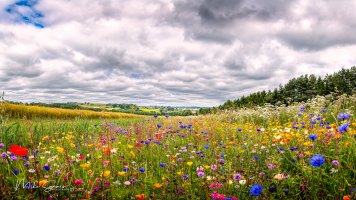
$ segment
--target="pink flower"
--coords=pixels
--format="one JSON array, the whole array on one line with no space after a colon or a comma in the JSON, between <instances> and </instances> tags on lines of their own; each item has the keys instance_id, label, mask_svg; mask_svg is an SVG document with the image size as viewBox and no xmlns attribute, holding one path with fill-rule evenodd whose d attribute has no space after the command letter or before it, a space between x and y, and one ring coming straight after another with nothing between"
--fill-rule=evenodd
<instances>
[{"instance_id":1,"label":"pink flower","mask_svg":"<svg viewBox=\"0 0 356 200\"><path fill-rule=\"evenodd\" d=\"M215 188L220 189L223 185L218 182L214 182L216 183L212 182L209 187L211 189L217 187Z\"/></svg>"},{"instance_id":2,"label":"pink flower","mask_svg":"<svg viewBox=\"0 0 356 200\"><path fill-rule=\"evenodd\" d=\"M105 167L109 165L110 163L110 161L104 161L104 165Z\"/></svg>"},{"instance_id":3,"label":"pink flower","mask_svg":"<svg viewBox=\"0 0 356 200\"><path fill-rule=\"evenodd\" d=\"M76 179L74 182L75 185L80 185L84 183L82 179Z\"/></svg>"},{"instance_id":4,"label":"pink flower","mask_svg":"<svg viewBox=\"0 0 356 200\"><path fill-rule=\"evenodd\" d=\"M217 200L221 200L225 199L225 195L221 194L220 194L215 191L214 193L210 194L210 198L211 196L212 198Z\"/></svg>"}]
</instances>

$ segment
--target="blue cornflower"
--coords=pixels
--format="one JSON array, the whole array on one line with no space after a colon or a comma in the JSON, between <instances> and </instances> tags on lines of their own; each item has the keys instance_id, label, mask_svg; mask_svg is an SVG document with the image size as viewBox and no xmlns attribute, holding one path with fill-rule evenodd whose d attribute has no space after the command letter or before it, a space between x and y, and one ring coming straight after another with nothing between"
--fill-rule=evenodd
<instances>
[{"instance_id":1,"label":"blue cornflower","mask_svg":"<svg viewBox=\"0 0 356 200\"><path fill-rule=\"evenodd\" d=\"M139 168L139 171L143 173L144 171L145 173L145 168Z\"/></svg>"},{"instance_id":2,"label":"blue cornflower","mask_svg":"<svg viewBox=\"0 0 356 200\"><path fill-rule=\"evenodd\" d=\"M313 141L317 139L319 137L315 134L307 136L310 138L308 139L311 139Z\"/></svg>"},{"instance_id":3,"label":"blue cornflower","mask_svg":"<svg viewBox=\"0 0 356 200\"><path fill-rule=\"evenodd\" d=\"M253 158L256 162L259 158L258 156L254 156Z\"/></svg>"},{"instance_id":4,"label":"blue cornflower","mask_svg":"<svg viewBox=\"0 0 356 200\"><path fill-rule=\"evenodd\" d=\"M50 170L50 166L47 164L45 164L43 168L44 170L49 171Z\"/></svg>"},{"instance_id":5,"label":"blue cornflower","mask_svg":"<svg viewBox=\"0 0 356 200\"><path fill-rule=\"evenodd\" d=\"M258 184L254 184L250 189L250 196L259 196L262 192L263 188L262 186Z\"/></svg>"},{"instance_id":6,"label":"blue cornflower","mask_svg":"<svg viewBox=\"0 0 356 200\"><path fill-rule=\"evenodd\" d=\"M154 118L157 118L159 116L156 114L154 114Z\"/></svg>"},{"instance_id":7,"label":"blue cornflower","mask_svg":"<svg viewBox=\"0 0 356 200\"><path fill-rule=\"evenodd\" d=\"M289 150L293 151L298 150L298 147L295 147L293 146L289 148L291 149Z\"/></svg>"},{"instance_id":8,"label":"blue cornflower","mask_svg":"<svg viewBox=\"0 0 356 200\"><path fill-rule=\"evenodd\" d=\"M314 156L310 158L310 164L315 167L319 167L323 165L325 163L325 159L323 155L319 154L318 154L314 155Z\"/></svg>"},{"instance_id":9,"label":"blue cornflower","mask_svg":"<svg viewBox=\"0 0 356 200\"><path fill-rule=\"evenodd\" d=\"M182 176L184 180L188 180L189 176L186 174L185 174Z\"/></svg>"},{"instance_id":10,"label":"blue cornflower","mask_svg":"<svg viewBox=\"0 0 356 200\"><path fill-rule=\"evenodd\" d=\"M123 171L127 172L128 170L128 168L124 167L123 166L122 171Z\"/></svg>"},{"instance_id":11,"label":"blue cornflower","mask_svg":"<svg viewBox=\"0 0 356 200\"><path fill-rule=\"evenodd\" d=\"M344 123L346 124L342 124L342 125L338 127L338 131L342 133L346 132L348 128L349 124L350 123Z\"/></svg>"},{"instance_id":12,"label":"blue cornflower","mask_svg":"<svg viewBox=\"0 0 356 200\"><path fill-rule=\"evenodd\" d=\"M205 149L209 149L209 145L205 145L204 147Z\"/></svg>"},{"instance_id":13,"label":"blue cornflower","mask_svg":"<svg viewBox=\"0 0 356 200\"><path fill-rule=\"evenodd\" d=\"M167 118L170 116L167 114L164 116Z\"/></svg>"},{"instance_id":14,"label":"blue cornflower","mask_svg":"<svg viewBox=\"0 0 356 200\"><path fill-rule=\"evenodd\" d=\"M238 132L241 132L242 130L242 128L238 128Z\"/></svg>"},{"instance_id":15,"label":"blue cornflower","mask_svg":"<svg viewBox=\"0 0 356 200\"><path fill-rule=\"evenodd\" d=\"M190 129L192 128L192 124L189 124L187 128Z\"/></svg>"},{"instance_id":16,"label":"blue cornflower","mask_svg":"<svg viewBox=\"0 0 356 200\"><path fill-rule=\"evenodd\" d=\"M349 114L347 113L342 113L338 114L338 119L345 120L347 120L349 116Z\"/></svg>"},{"instance_id":17,"label":"blue cornflower","mask_svg":"<svg viewBox=\"0 0 356 200\"><path fill-rule=\"evenodd\" d=\"M161 124L157 124L157 128L161 128L163 126Z\"/></svg>"},{"instance_id":18,"label":"blue cornflower","mask_svg":"<svg viewBox=\"0 0 356 200\"><path fill-rule=\"evenodd\" d=\"M16 175L18 175L20 171L18 170L13 170L13 173Z\"/></svg>"},{"instance_id":19,"label":"blue cornflower","mask_svg":"<svg viewBox=\"0 0 356 200\"><path fill-rule=\"evenodd\" d=\"M166 167L166 164L164 163L160 163L160 167Z\"/></svg>"},{"instance_id":20,"label":"blue cornflower","mask_svg":"<svg viewBox=\"0 0 356 200\"><path fill-rule=\"evenodd\" d=\"M288 195L289 191L290 190L285 189L285 190L282 191L287 195Z\"/></svg>"},{"instance_id":21,"label":"blue cornflower","mask_svg":"<svg viewBox=\"0 0 356 200\"><path fill-rule=\"evenodd\" d=\"M325 107L324 109L323 107L322 112L325 113L326 111Z\"/></svg>"}]
</instances>

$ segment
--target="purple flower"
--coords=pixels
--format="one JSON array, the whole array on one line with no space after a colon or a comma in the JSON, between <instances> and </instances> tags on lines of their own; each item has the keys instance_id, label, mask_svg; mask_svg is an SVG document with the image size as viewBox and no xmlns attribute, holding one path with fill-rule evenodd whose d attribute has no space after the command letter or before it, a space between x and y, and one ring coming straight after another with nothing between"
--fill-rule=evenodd
<instances>
[{"instance_id":1,"label":"purple flower","mask_svg":"<svg viewBox=\"0 0 356 200\"><path fill-rule=\"evenodd\" d=\"M162 167L166 167L166 164L164 163L160 163L160 165L158 166Z\"/></svg>"},{"instance_id":2,"label":"purple flower","mask_svg":"<svg viewBox=\"0 0 356 200\"><path fill-rule=\"evenodd\" d=\"M5 145L2 143L0 143L0 148L4 147Z\"/></svg>"},{"instance_id":3,"label":"purple flower","mask_svg":"<svg viewBox=\"0 0 356 200\"><path fill-rule=\"evenodd\" d=\"M339 161L337 160L333 160L332 163L332 165L336 166L339 165Z\"/></svg>"},{"instance_id":4,"label":"purple flower","mask_svg":"<svg viewBox=\"0 0 356 200\"><path fill-rule=\"evenodd\" d=\"M234 174L233 177L234 181L239 182L237 181L241 180L242 176L239 174Z\"/></svg>"},{"instance_id":5,"label":"purple flower","mask_svg":"<svg viewBox=\"0 0 356 200\"><path fill-rule=\"evenodd\" d=\"M5 158L7 155L6 151L5 153L4 151L1 155L2 158Z\"/></svg>"},{"instance_id":6,"label":"purple flower","mask_svg":"<svg viewBox=\"0 0 356 200\"><path fill-rule=\"evenodd\" d=\"M157 127L158 129L162 127L162 125L161 124L157 124Z\"/></svg>"},{"instance_id":7,"label":"purple flower","mask_svg":"<svg viewBox=\"0 0 356 200\"><path fill-rule=\"evenodd\" d=\"M198 177L203 178L205 176L204 172L200 171L198 173Z\"/></svg>"},{"instance_id":8,"label":"purple flower","mask_svg":"<svg viewBox=\"0 0 356 200\"><path fill-rule=\"evenodd\" d=\"M13 170L13 174L18 175L20 171L18 170Z\"/></svg>"},{"instance_id":9,"label":"purple flower","mask_svg":"<svg viewBox=\"0 0 356 200\"><path fill-rule=\"evenodd\" d=\"M139 171L143 173L144 171L145 173L145 168L140 168Z\"/></svg>"},{"instance_id":10,"label":"purple flower","mask_svg":"<svg viewBox=\"0 0 356 200\"><path fill-rule=\"evenodd\" d=\"M215 164L211 166L211 168L214 172L217 168L217 164L216 166Z\"/></svg>"}]
</instances>

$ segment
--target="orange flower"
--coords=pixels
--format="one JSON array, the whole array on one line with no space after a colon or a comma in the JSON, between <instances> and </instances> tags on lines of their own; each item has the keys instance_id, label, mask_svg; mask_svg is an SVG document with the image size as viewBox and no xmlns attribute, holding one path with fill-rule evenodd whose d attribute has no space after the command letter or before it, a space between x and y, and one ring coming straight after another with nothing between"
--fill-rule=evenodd
<instances>
[{"instance_id":1,"label":"orange flower","mask_svg":"<svg viewBox=\"0 0 356 200\"><path fill-rule=\"evenodd\" d=\"M137 194L136 197L137 200L142 200L148 197L144 194Z\"/></svg>"},{"instance_id":2,"label":"orange flower","mask_svg":"<svg viewBox=\"0 0 356 200\"><path fill-rule=\"evenodd\" d=\"M343 200L351 200L351 197L349 196L345 196L344 195Z\"/></svg>"},{"instance_id":3,"label":"orange flower","mask_svg":"<svg viewBox=\"0 0 356 200\"><path fill-rule=\"evenodd\" d=\"M162 187L164 185L157 183L155 183L153 184L154 188L157 188L158 189Z\"/></svg>"},{"instance_id":4,"label":"orange flower","mask_svg":"<svg viewBox=\"0 0 356 200\"><path fill-rule=\"evenodd\" d=\"M102 152L108 155L110 155L111 152L110 149L111 151L110 147L105 147L107 148L103 148Z\"/></svg>"}]
</instances>

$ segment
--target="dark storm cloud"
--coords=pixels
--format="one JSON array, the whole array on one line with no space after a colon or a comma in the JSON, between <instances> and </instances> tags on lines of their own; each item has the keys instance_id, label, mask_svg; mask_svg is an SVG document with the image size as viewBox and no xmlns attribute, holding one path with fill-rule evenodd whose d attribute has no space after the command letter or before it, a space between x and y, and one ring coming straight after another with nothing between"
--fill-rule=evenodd
<instances>
[{"instance_id":1,"label":"dark storm cloud","mask_svg":"<svg viewBox=\"0 0 356 200\"><path fill-rule=\"evenodd\" d=\"M289 1L283 0L171 0L132 0L128 1L100 0L92 0L89 5L87 0L68 1L64 0L52 1L42 0L35 3L35 10L44 13L40 20L46 27L39 29L30 23L26 25L9 16L5 9L14 2L0 1L0 26L0 78L1 90L5 90L8 99L19 101L41 101L54 102L77 101L137 103L143 105L217 105L228 99L234 99L255 91L272 89L294 77L307 73L322 75L336 71L343 67L351 67L356 61L354 54L356 50L356 17L354 13L356 3L344 0L338 1L317 1L313 2L306 0Z\"/></svg>"}]
</instances>

